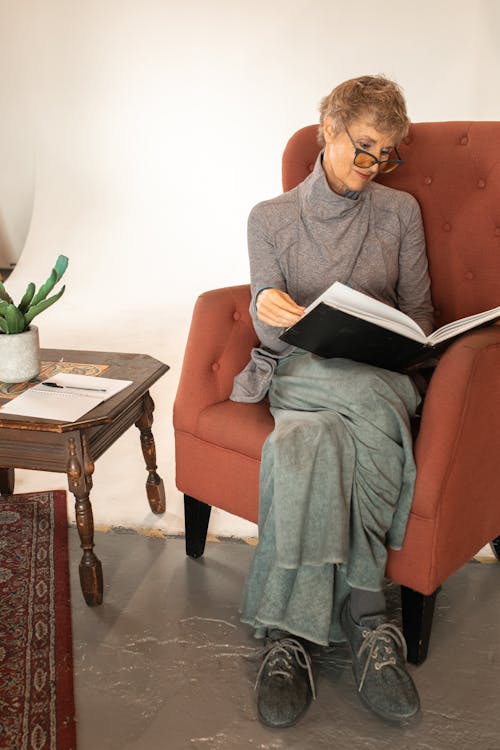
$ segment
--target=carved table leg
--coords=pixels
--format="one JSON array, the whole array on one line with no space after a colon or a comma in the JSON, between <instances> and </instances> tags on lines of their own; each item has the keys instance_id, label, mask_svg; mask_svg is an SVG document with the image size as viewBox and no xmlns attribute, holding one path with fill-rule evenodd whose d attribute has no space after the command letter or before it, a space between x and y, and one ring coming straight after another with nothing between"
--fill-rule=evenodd
<instances>
[{"instance_id":1,"label":"carved table leg","mask_svg":"<svg viewBox=\"0 0 500 750\"><path fill-rule=\"evenodd\" d=\"M80 448L73 437L69 439L69 454L67 472L69 487L75 497L75 516L83 553L79 566L81 589L87 605L94 606L102 603L103 595L103 579L101 562L93 552L94 544L94 528L92 508L89 498L90 491L92 487L92 475L95 468L88 449L87 437L83 434Z\"/></svg>"},{"instance_id":2,"label":"carved table leg","mask_svg":"<svg viewBox=\"0 0 500 750\"><path fill-rule=\"evenodd\" d=\"M153 420L154 403L148 391L143 398L144 410L139 420L135 423L140 431L140 437L143 454L149 474L146 483L146 490L148 499L152 512L156 514L164 513L166 506L165 493L163 481L156 471L157 466L156 461L156 453L155 444L151 429Z\"/></svg>"},{"instance_id":3,"label":"carved table leg","mask_svg":"<svg viewBox=\"0 0 500 750\"><path fill-rule=\"evenodd\" d=\"M14 468L10 468L0 467L0 496L11 496L14 492L15 475Z\"/></svg>"}]
</instances>

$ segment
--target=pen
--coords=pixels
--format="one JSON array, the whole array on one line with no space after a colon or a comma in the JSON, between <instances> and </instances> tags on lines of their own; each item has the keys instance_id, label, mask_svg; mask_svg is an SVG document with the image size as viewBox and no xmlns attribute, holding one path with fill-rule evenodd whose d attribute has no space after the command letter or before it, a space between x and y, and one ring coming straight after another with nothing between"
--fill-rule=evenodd
<instances>
[{"instance_id":1,"label":"pen","mask_svg":"<svg viewBox=\"0 0 500 750\"><path fill-rule=\"evenodd\" d=\"M65 389L72 389L89 391L100 392L106 392L106 389L100 388L77 386L62 385L52 382L42 382L41 385L47 387Z\"/></svg>"}]
</instances>

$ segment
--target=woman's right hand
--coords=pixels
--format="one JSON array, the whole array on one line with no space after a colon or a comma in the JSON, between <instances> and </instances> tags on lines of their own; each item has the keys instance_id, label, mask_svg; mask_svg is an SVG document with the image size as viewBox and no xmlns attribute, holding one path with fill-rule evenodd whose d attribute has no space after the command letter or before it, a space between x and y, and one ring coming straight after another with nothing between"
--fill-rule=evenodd
<instances>
[{"instance_id":1,"label":"woman's right hand","mask_svg":"<svg viewBox=\"0 0 500 750\"><path fill-rule=\"evenodd\" d=\"M288 294L280 290L273 288L269 288L261 291L257 297L256 306L258 319L262 322L275 327L287 328L296 323L301 317L305 308L296 304Z\"/></svg>"}]
</instances>

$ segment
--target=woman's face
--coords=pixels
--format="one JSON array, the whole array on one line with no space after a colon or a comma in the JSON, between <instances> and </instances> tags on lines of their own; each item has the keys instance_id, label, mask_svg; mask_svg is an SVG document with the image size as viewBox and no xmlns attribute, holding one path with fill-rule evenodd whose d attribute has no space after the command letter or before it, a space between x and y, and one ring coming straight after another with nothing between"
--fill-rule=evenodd
<instances>
[{"instance_id":1,"label":"woman's face","mask_svg":"<svg viewBox=\"0 0 500 750\"><path fill-rule=\"evenodd\" d=\"M331 118L325 118L323 130L326 143L323 160L323 166L329 186L334 192L342 194L348 190L361 191L377 175L379 168L378 163L368 168L360 168L353 163L356 147L369 152L379 159L387 158L395 146L394 138L386 133L382 133L375 128L368 115L354 121L348 126L349 132L355 145L351 141L344 127L336 135L334 124Z\"/></svg>"}]
</instances>

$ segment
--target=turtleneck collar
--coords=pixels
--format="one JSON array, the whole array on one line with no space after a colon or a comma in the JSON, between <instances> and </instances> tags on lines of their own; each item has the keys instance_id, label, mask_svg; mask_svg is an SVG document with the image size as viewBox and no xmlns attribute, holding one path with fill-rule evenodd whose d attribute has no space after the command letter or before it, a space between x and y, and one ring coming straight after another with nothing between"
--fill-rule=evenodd
<instances>
[{"instance_id":1,"label":"turtleneck collar","mask_svg":"<svg viewBox=\"0 0 500 750\"><path fill-rule=\"evenodd\" d=\"M303 205L307 212L324 219L338 217L357 209L365 202L368 185L363 191L357 191L349 190L341 195L330 189L322 164L323 152L322 150L317 158L313 171L299 186Z\"/></svg>"}]
</instances>

